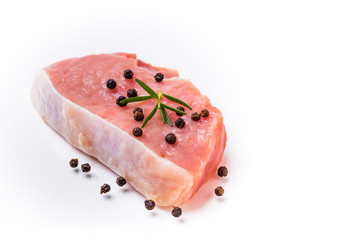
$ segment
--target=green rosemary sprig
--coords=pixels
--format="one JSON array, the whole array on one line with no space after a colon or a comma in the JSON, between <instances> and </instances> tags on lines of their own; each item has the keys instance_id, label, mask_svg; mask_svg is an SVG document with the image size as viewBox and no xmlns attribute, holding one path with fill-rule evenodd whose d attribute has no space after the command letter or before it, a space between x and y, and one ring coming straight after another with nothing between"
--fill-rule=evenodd
<instances>
[{"instance_id":1,"label":"green rosemary sprig","mask_svg":"<svg viewBox=\"0 0 360 240\"><path fill-rule=\"evenodd\" d=\"M150 94L150 96L156 99L158 98L158 95L147 85L141 81L137 79L134 80L144 89L144 90Z\"/></svg>"},{"instance_id":2,"label":"green rosemary sprig","mask_svg":"<svg viewBox=\"0 0 360 240\"><path fill-rule=\"evenodd\" d=\"M150 119L151 119L158 109L156 106L152 111L147 117L144 121L142 125L142 128L145 127L145 126Z\"/></svg>"},{"instance_id":3,"label":"green rosemary sprig","mask_svg":"<svg viewBox=\"0 0 360 240\"><path fill-rule=\"evenodd\" d=\"M152 96L141 96L137 97L133 97L126 99L123 100L127 100L126 103L135 102L147 100L152 98ZM121 102L122 104L122 101Z\"/></svg>"},{"instance_id":4,"label":"green rosemary sprig","mask_svg":"<svg viewBox=\"0 0 360 240\"><path fill-rule=\"evenodd\" d=\"M162 95L166 98L170 100L171 101L178 103L184 106L185 106L191 110L193 109L187 104L181 100L169 95L163 93Z\"/></svg>"},{"instance_id":5,"label":"green rosemary sprig","mask_svg":"<svg viewBox=\"0 0 360 240\"><path fill-rule=\"evenodd\" d=\"M173 125L165 109L165 108L180 114L186 114L185 112L167 105L163 103L161 103L161 100L163 96L169 100L175 102L184 106L192 110L192 108L187 104L181 100L172 96L162 93L161 91L157 93L153 90L147 85L143 82L138 79L134 79L148 94L149 92L149 96L141 96L124 99L119 103L123 104L133 102L143 101L148 100L152 98L157 99L157 103L154 108L144 121L141 127L144 128L148 121L153 117L157 110L160 110L160 113L164 124L166 123L171 127L173 127Z\"/></svg>"},{"instance_id":6,"label":"green rosemary sprig","mask_svg":"<svg viewBox=\"0 0 360 240\"><path fill-rule=\"evenodd\" d=\"M163 105L161 105L161 109L160 109L163 113L164 114L165 122L171 127L173 127L173 125L165 109Z\"/></svg>"}]
</instances>

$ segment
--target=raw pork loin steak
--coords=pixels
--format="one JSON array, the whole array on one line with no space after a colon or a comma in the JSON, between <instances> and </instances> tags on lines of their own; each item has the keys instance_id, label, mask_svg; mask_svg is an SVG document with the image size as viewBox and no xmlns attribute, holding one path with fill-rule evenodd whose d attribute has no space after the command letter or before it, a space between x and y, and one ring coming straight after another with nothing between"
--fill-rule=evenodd
<instances>
[{"instance_id":1,"label":"raw pork loin steak","mask_svg":"<svg viewBox=\"0 0 360 240\"><path fill-rule=\"evenodd\" d=\"M34 106L44 120L74 146L96 158L115 172L124 177L137 190L160 206L177 206L190 199L209 178L214 175L221 159L226 145L226 135L221 112L210 104L209 99L201 93L190 81L179 78L177 71L159 67L152 66L137 59L135 54L116 53L112 54L91 55L80 58L74 58L61 61L44 68L36 75L33 85L31 95ZM134 80L140 79L156 92L160 91L180 99L192 106L192 111L186 108L187 115L180 116L186 123L184 128L171 127L163 123L159 110L143 129L143 134L140 138L133 135L133 128L141 126L142 121L134 121L133 108L142 107L145 117L152 111L156 103L156 98L140 102L129 103L124 107L120 107L115 103L118 96L126 96L127 90L133 88L137 90L139 96L149 95ZM208 117L204 117L197 121L191 120L191 113L199 112L203 109L208 109L210 113ZM174 133L177 139L175 144L170 144L165 141L165 136L169 133ZM113 89L109 89L106 84L108 79L114 79L118 85ZM133 79L126 79L123 71L127 69L131 69L134 74ZM161 72L164 76L163 82L156 82L153 76ZM175 108L180 105L163 98L162 102ZM167 111L173 124L178 117L175 112Z\"/></svg>"}]
</instances>

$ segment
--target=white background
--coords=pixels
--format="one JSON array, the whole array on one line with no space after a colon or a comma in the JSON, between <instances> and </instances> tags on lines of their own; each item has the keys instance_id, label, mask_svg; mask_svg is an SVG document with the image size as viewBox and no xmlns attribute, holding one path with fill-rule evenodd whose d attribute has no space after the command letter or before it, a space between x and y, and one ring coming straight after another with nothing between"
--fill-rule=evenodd
<instances>
[{"instance_id":1,"label":"white background","mask_svg":"<svg viewBox=\"0 0 360 240\"><path fill-rule=\"evenodd\" d=\"M0 239L134 239L138 237L151 239L360 239L360 9L360 4L354 1L136 1L0 1L0 71L1 77L0 100ZM178 69L181 76L190 79L223 112L228 136L228 142L223 161L231 171L226 179L212 178L194 198L182 206L184 215L178 219L172 218L169 208L157 208L151 213L142 206L144 198L128 185L121 189L114 184L115 175L93 159L76 150L44 124L31 105L29 94L32 80L37 70L59 60L96 53L110 53L119 51L137 53L138 58L155 65ZM90 162L93 167L91 178L70 168L67 161L76 156L82 162ZM98 194L99 188L106 181L113 187L108 197ZM226 190L223 198L216 198L212 191L219 184Z\"/></svg>"}]
</instances>

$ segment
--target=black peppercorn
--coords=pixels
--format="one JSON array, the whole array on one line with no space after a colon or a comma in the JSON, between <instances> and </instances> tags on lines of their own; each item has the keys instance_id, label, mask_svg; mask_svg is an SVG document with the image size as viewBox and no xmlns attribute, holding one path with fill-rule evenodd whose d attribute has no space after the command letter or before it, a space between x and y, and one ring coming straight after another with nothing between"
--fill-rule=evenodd
<instances>
[{"instance_id":1,"label":"black peppercorn","mask_svg":"<svg viewBox=\"0 0 360 240\"><path fill-rule=\"evenodd\" d=\"M228 172L228 170L225 166L221 166L221 168L220 166L217 172L218 176L223 177L227 176Z\"/></svg>"},{"instance_id":2,"label":"black peppercorn","mask_svg":"<svg viewBox=\"0 0 360 240\"><path fill-rule=\"evenodd\" d=\"M126 179L120 176L120 177L117 178L116 181L117 184L122 187L123 186L126 184Z\"/></svg>"},{"instance_id":3,"label":"black peppercorn","mask_svg":"<svg viewBox=\"0 0 360 240\"><path fill-rule=\"evenodd\" d=\"M177 109L180 110L184 112L185 110L182 106L178 106ZM176 113L176 115L180 116L184 115L181 113Z\"/></svg>"},{"instance_id":4,"label":"black peppercorn","mask_svg":"<svg viewBox=\"0 0 360 240\"><path fill-rule=\"evenodd\" d=\"M176 142L176 138L175 134L171 133L167 134L165 138L166 142L170 144L174 144Z\"/></svg>"},{"instance_id":5,"label":"black peppercorn","mask_svg":"<svg viewBox=\"0 0 360 240\"><path fill-rule=\"evenodd\" d=\"M121 107L123 107L127 105L127 103L119 103L123 100L127 98L123 96L119 96L116 100L116 104L120 106Z\"/></svg>"},{"instance_id":6,"label":"black peppercorn","mask_svg":"<svg viewBox=\"0 0 360 240\"><path fill-rule=\"evenodd\" d=\"M193 121L197 121L200 120L200 115L196 112L191 114L191 118Z\"/></svg>"},{"instance_id":7,"label":"black peppercorn","mask_svg":"<svg viewBox=\"0 0 360 240\"><path fill-rule=\"evenodd\" d=\"M147 210L153 210L155 207L155 202L153 200L147 199L149 200L145 200L144 203L145 206Z\"/></svg>"},{"instance_id":8,"label":"black peppercorn","mask_svg":"<svg viewBox=\"0 0 360 240\"><path fill-rule=\"evenodd\" d=\"M136 121L142 121L144 119L144 115L143 112L141 112L137 111L136 113L135 111L134 118Z\"/></svg>"},{"instance_id":9,"label":"black peppercorn","mask_svg":"<svg viewBox=\"0 0 360 240\"><path fill-rule=\"evenodd\" d=\"M101 194L106 193L110 191L111 189L110 185L106 184L104 184L101 186L100 193Z\"/></svg>"},{"instance_id":10,"label":"black peppercorn","mask_svg":"<svg viewBox=\"0 0 360 240\"><path fill-rule=\"evenodd\" d=\"M106 82L107 88L112 89L114 89L116 86L117 85L115 81L113 80L115 79L108 79L107 84Z\"/></svg>"},{"instance_id":11,"label":"black peppercorn","mask_svg":"<svg viewBox=\"0 0 360 240\"><path fill-rule=\"evenodd\" d=\"M185 126L185 122L182 118L178 118L175 122L175 126L181 129Z\"/></svg>"},{"instance_id":12,"label":"black peppercorn","mask_svg":"<svg viewBox=\"0 0 360 240\"><path fill-rule=\"evenodd\" d=\"M71 159L69 163L69 164L72 168L76 168L78 165L78 159L74 158L75 159Z\"/></svg>"},{"instance_id":13,"label":"black peppercorn","mask_svg":"<svg viewBox=\"0 0 360 240\"><path fill-rule=\"evenodd\" d=\"M133 114L135 114L135 112L143 112L143 109L139 107L137 107L133 110Z\"/></svg>"},{"instance_id":14,"label":"black peppercorn","mask_svg":"<svg viewBox=\"0 0 360 240\"><path fill-rule=\"evenodd\" d=\"M125 79L132 79L134 74L133 73L130 69L128 69L124 71L124 75Z\"/></svg>"},{"instance_id":15,"label":"black peppercorn","mask_svg":"<svg viewBox=\"0 0 360 240\"><path fill-rule=\"evenodd\" d=\"M90 172L91 168L91 166L87 163L83 164L81 166L82 171L85 172Z\"/></svg>"},{"instance_id":16,"label":"black peppercorn","mask_svg":"<svg viewBox=\"0 0 360 240\"><path fill-rule=\"evenodd\" d=\"M134 89L128 89L127 94L128 98L135 97L137 97L137 91Z\"/></svg>"},{"instance_id":17,"label":"black peppercorn","mask_svg":"<svg viewBox=\"0 0 360 240\"><path fill-rule=\"evenodd\" d=\"M133 130L133 135L137 137L138 137L142 136L143 132L141 128L137 127L136 126Z\"/></svg>"},{"instance_id":18,"label":"black peppercorn","mask_svg":"<svg viewBox=\"0 0 360 240\"><path fill-rule=\"evenodd\" d=\"M182 214L182 209L178 207L174 207L171 213L173 216L177 218L181 216Z\"/></svg>"},{"instance_id":19,"label":"black peppercorn","mask_svg":"<svg viewBox=\"0 0 360 240\"><path fill-rule=\"evenodd\" d=\"M215 194L218 196L222 196L224 193L224 189L220 186L218 186L215 190Z\"/></svg>"},{"instance_id":20,"label":"black peppercorn","mask_svg":"<svg viewBox=\"0 0 360 240\"><path fill-rule=\"evenodd\" d=\"M202 111L201 109L200 116L203 117L208 117L209 115L209 111L207 109L203 109Z\"/></svg>"},{"instance_id":21,"label":"black peppercorn","mask_svg":"<svg viewBox=\"0 0 360 240\"><path fill-rule=\"evenodd\" d=\"M164 75L161 73L157 73L154 77L157 83L158 82L162 82L163 78L164 80Z\"/></svg>"}]
</instances>

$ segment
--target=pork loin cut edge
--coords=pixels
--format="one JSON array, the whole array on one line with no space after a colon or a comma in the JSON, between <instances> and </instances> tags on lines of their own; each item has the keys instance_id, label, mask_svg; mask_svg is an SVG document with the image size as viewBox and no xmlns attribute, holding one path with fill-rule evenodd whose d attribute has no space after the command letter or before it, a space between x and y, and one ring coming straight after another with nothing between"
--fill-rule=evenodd
<instances>
[{"instance_id":1,"label":"pork loin cut edge","mask_svg":"<svg viewBox=\"0 0 360 240\"><path fill-rule=\"evenodd\" d=\"M31 91L31 96L34 106L45 122L53 128L74 146L86 153L96 158L119 175L125 177L135 189L147 197L155 201L158 206L177 206L189 199L191 197L194 190L194 178L189 172L170 161L161 157L149 149L141 142L115 126L64 97L54 87L46 71L41 70L36 74Z\"/></svg>"}]
</instances>

